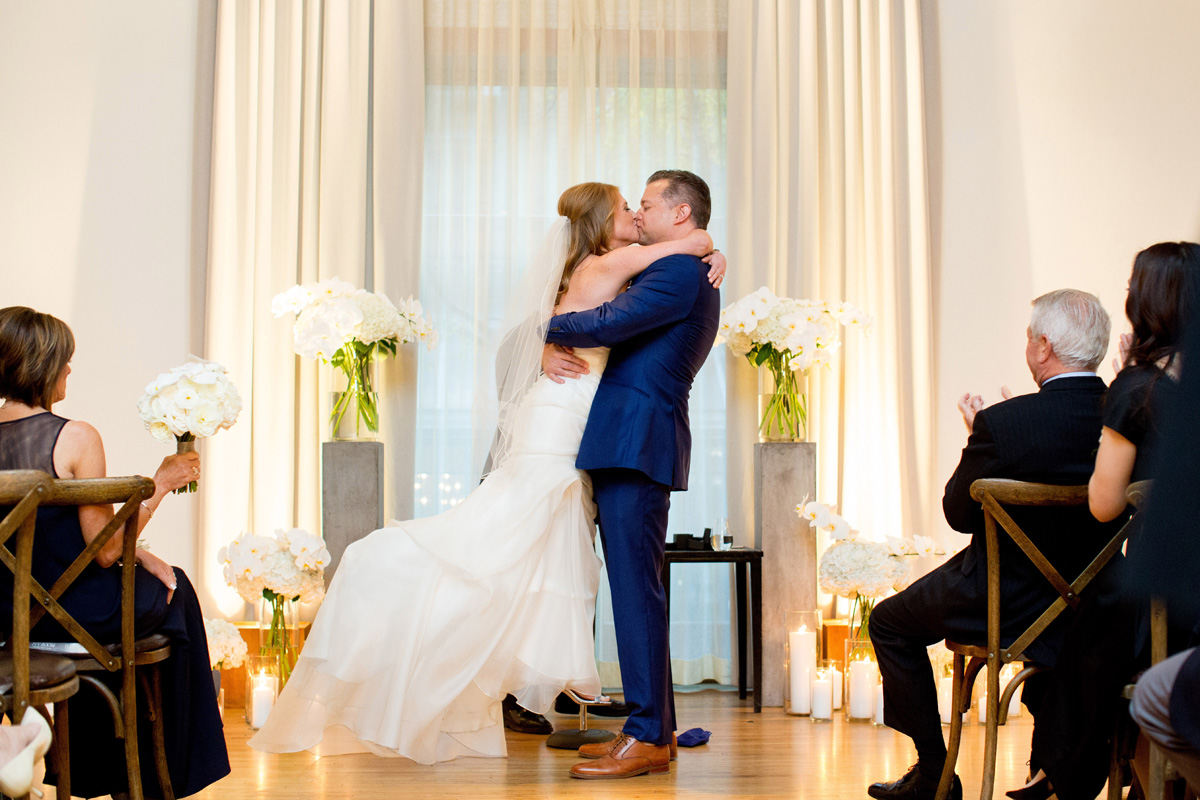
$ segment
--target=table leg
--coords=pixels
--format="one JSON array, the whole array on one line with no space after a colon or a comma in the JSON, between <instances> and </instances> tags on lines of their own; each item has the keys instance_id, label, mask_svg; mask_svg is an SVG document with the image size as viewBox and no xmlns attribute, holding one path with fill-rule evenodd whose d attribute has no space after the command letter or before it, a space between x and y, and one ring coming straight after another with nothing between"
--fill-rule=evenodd
<instances>
[{"instance_id":1,"label":"table leg","mask_svg":"<svg viewBox=\"0 0 1200 800\"><path fill-rule=\"evenodd\" d=\"M671 584L670 580L671 562L664 558L661 573L661 577L665 595L668 630L670 621L671 595Z\"/></svg>"},{"instance_id":2,"label":"table leg","mask_svg":"<svg viewBox=\"0 0 1200 800\"><path fill-rule=\"evenodd\" d=\"M747 695L748 678L747 671L747 625L746 562L733 562L735 578L735 602L737 633L738 663L738 687L739 699L745 699Z\"/></svg>"},{"instance_id":3,"label":"table leg","mask_svg":"<svg viewBox=\"0 0 1200 800\"><path fill-rule=\"evenodd\" d=\"M755 712L761 712L762 706L762 578L762 569L761 558L755 558L750 563L752 628L753 646L753 670L754 708Z\"/></svg>"}]
</instances>

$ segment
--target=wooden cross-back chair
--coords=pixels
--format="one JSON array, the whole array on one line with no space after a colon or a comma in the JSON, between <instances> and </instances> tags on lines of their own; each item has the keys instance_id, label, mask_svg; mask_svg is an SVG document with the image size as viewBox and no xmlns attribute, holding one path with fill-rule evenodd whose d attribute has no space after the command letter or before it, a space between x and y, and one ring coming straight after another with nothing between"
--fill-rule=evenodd
<instances>
[{"instance_id":1,"label":"wooden cross-back chair","mask_svg":"<svg viewBox=\"0 0 1200 800\"><path fill-rule=\"evenodd\" d=\"M0 471L0 507L11 507L0 523L0 556L14 573L13 615L9 623L0 619L0 626L7 628L7 640L0 654L0 707L11 716L14 725L19 724L30 706L43 708L54 703L65 727L67 699L78 691L79 685L74 662L62 657L30 652L30 606L29 601L34 530L38 505L51 494L51 477L42 471ZM56 753L65 754L65 728L56 725L55 736ZM15 556L5 545L15 536Z\"/></svg>"},{"instance_id":2,"label":"wooden cross-back chair","mask_svg":"<svg viewBox=\"0 0 1200 800\"><path fill-rule=\"evenodd\" d=\"M1046 668L1028 665L1018 672L1000 692L999 675L1002 665L1025 660L1024 651L1065 610L1078 608L1081 593L1121 548L1130 531L1128 522L1115 534L1078 577L1069 583L1013 520L1004 506L1049 507L1087 506L1087 486L1059 486L1002 479L979 479L971 485L971 496L980 502L984 510L987 563L987 646L948 641L945 646L953 653L952 708L947 758L935 800L947 800L953 780L962 732L962 715L970 709L972 688L979 671L988 667L984 774L980 796L981 800L991 800L994 784L999 725L1005 724L1010 701L1021 684L1030 676ZM1000 539L1001 529L1021 549L1059 596L1007 648L1001 644Z\"/></svg>"},{"instance_id":3,"label":"wooden cross-back chair","mask_svg":"<svg viewBox=\"0 0 1200 800\"><path fill-rule=\"evenodd\" d=\"M137 685L142 684L151 728L156 772L165 800L175 800L166 765L159 665L171 655L167 637L157 634L138 640L135 631L135 584L137 525L140 503L154 494L154 483L146 477L135 477L74 480L51 480L37 503L42 506L75 506L119 504L114 516L49 589L40 585L34 578L18 576L26 591L14 590L14 606L30 606L27 625L32 629L47 613L74 639L74 643L29 643L25 649L33 649L35 657L42 650L70 659L79 680L98 691L112 714L115 735L124 741L130 798L143 800L137 730ZM118 531L123 530L121 566L121 628L120 641L102 643L85 630L57 601ZM60 702L56 703L55 724L58 741L56 756L59 796L70 796L70 781L66 707ZM115 694L96 674L121 673L120 694ZM0 559L11 570L20 569L17 561L0 540ZM18 551L25 545L31 550L35 531L29 530L27 545L19 539ZM18 603L18 595L27 599ZM24 523L32 529L32 521Z\"/></svg>"}]
</instances>

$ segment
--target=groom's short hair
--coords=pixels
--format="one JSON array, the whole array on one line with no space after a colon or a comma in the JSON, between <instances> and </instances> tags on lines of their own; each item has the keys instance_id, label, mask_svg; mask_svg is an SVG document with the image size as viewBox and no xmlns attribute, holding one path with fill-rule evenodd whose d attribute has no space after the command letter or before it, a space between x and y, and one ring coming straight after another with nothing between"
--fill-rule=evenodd
<instances>
[{"instance_id":1,"label":"groom's short hair","mask_svg":"<svg viewBox=\"0 0 1200 800\"><path fill-rule=\"evenodd\" d=\"M711 195L708 185L703 179L691 172L682 170L659 170L652 174L647 181L647 185L664 180L669 183L663 194L671 203L689 205L692 219L697 228L706 229L711 213Z\"/></svg>"}]
</instances>

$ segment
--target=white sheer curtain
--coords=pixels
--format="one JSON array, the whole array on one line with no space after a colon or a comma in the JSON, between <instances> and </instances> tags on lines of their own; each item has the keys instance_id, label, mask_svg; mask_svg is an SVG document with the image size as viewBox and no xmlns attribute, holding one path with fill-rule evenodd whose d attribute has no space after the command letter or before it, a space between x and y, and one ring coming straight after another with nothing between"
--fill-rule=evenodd
<instances>
[{"instance_id":1,"label":"white sheer curtain","mask_svg":"<svg viewBox=\"0 0 1200 800\"><path fill-rule=\"evenodd\" d=\"M473 409L495 397L488 345L496 340L508 295L554 216L558 195L571 184L589 180L615 183L635 206L649 174L659 168L686 168L706 178L714 193L714 214L710 229L718 243L726 237L725 59L727 0L425 0L425 169L421 269L424 302L442 331L439 349L420 363L414 496L417 516L438 513L461 499L476 483L493 432L472 429ZM674 570L672 646L676 682L731 681L728 568L685 567ZM691 491L673 497L670 531L699 533L725 516L724 360L717 354L701 372L692 395L693 450ZM605 686L620 685L606 593L598 619L597 648Z\"/></svg>"},{"instance_id":2,"label":"white sheer curtain","mask_svg":"<svg viewBox=\"0 0 1200 800\"><path fill-rule=\"evenodd\" d=\"M219 548L243 529L263 533L296 525L320 532L320 442L325 438L328 370L293 355L290 319L274 319L269 311L272 296L296 283L334 277L396 296L417 293L419 240L423 90L419 77L422 57L420 6L353 0L299 3L244 0L218 6L207 305L205 333L206 356L227 365L246 403L238 426L203 443L205 491L201 492L200 571L203 597L231 616L241 610L241 600L225 585L215 558ZM387 513L409 517L412 454L413 352L381 368L383 439L387 456Z\"/></svg>"},{"instance_id":3,"label":"white sheer curtain","mask_svg":"<svg viewBox=\"0 0 1200 800\"><path fill-rule=\"evenodd\" d=\"M730 190L731 295L738 296L765 284L779 294L851 301L877 316L871 336L848 335L834 367L811 378L810 437L818 443L818 499L839 503L845 515L870 538L931 532L935 487L932 395L934 384L932 282L927 215L922 62L919 0L805 0L748 0L730 22L729 94ZM730 516L742 526L752 525L751 444L755 439L755 375L743 362L729 368Z\"/></svg>"}]
</instances>

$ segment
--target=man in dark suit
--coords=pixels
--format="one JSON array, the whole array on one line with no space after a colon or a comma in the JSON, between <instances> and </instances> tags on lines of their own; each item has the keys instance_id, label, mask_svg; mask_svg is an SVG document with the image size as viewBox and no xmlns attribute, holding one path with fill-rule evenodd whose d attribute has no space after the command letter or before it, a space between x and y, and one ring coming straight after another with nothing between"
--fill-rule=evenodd
<instances>
[{"instance_id":1,"label":"man in dark suit","mask_svg":"<svg viewBox=\"0 0 1200 800\"><path fill-rule=\"evenodd\" d=\"M706 278L707 267L699 258L676 254L655 262L635 279L627 291L597 309L554 316L549 323L548 343L569 347L611 347L607 365L593 401L576 464L591 476L611 590L624 696L631 712L621 735L599 759L573 767L571 775L581 778L616 778L667 770L675 725L665 592L661 580L670 492L686 490L691 447L687 402L694 377L714 345L718 324L719 294ZM707 225L711 204L708 187L701 178L684 171L660 171L651 175L635 218L643 244L677 240ZM547 374L562 374L553 363L557 353L549 348L543 365Z\"/></svg>"},{"instance_id":2,"label":"man in dark suit","mask_svg":"<svg viewBox=\"0 0 1200 800\"><path fill-rule=\"evenodd\" d=\"M1095 296L1075 290L1061 290L1036 298L1027 335L1026 361L1040 392L1014 397L1002 389L1003 401L985 409L979 396L964 395L958 403L970 435L959 464L946 486L943 505L947 521L953 529L973 535L968 547L903 591L878 603L868 625L883 681L885 724L913 738L919 761L900 780L870 785L867 794L879 800L933 800L946 757L937 705L936 688L926 647L945 639L986 642L986 550L982 508L970 496L970 485L979 478L1003 478L1063 485L1086 484L1092 472L1101 426L1101 402L1106 386L1094 372L1108 348L1110 319ZM1063 574L1074 578L1113 534L1083 507L1066 509L1016 509L1011 515ZM1055 591L1011 540L1001 536L1003 639L1010 642L1056 597ZM1061 643L1062 625L1052 626L1026 650L1039 663L1052 666ZM1037 686L1025 684L1025 703L1036 714ZM950 797L961 798L961 787L956 776Z\"/></svg>"}]
</instances>

